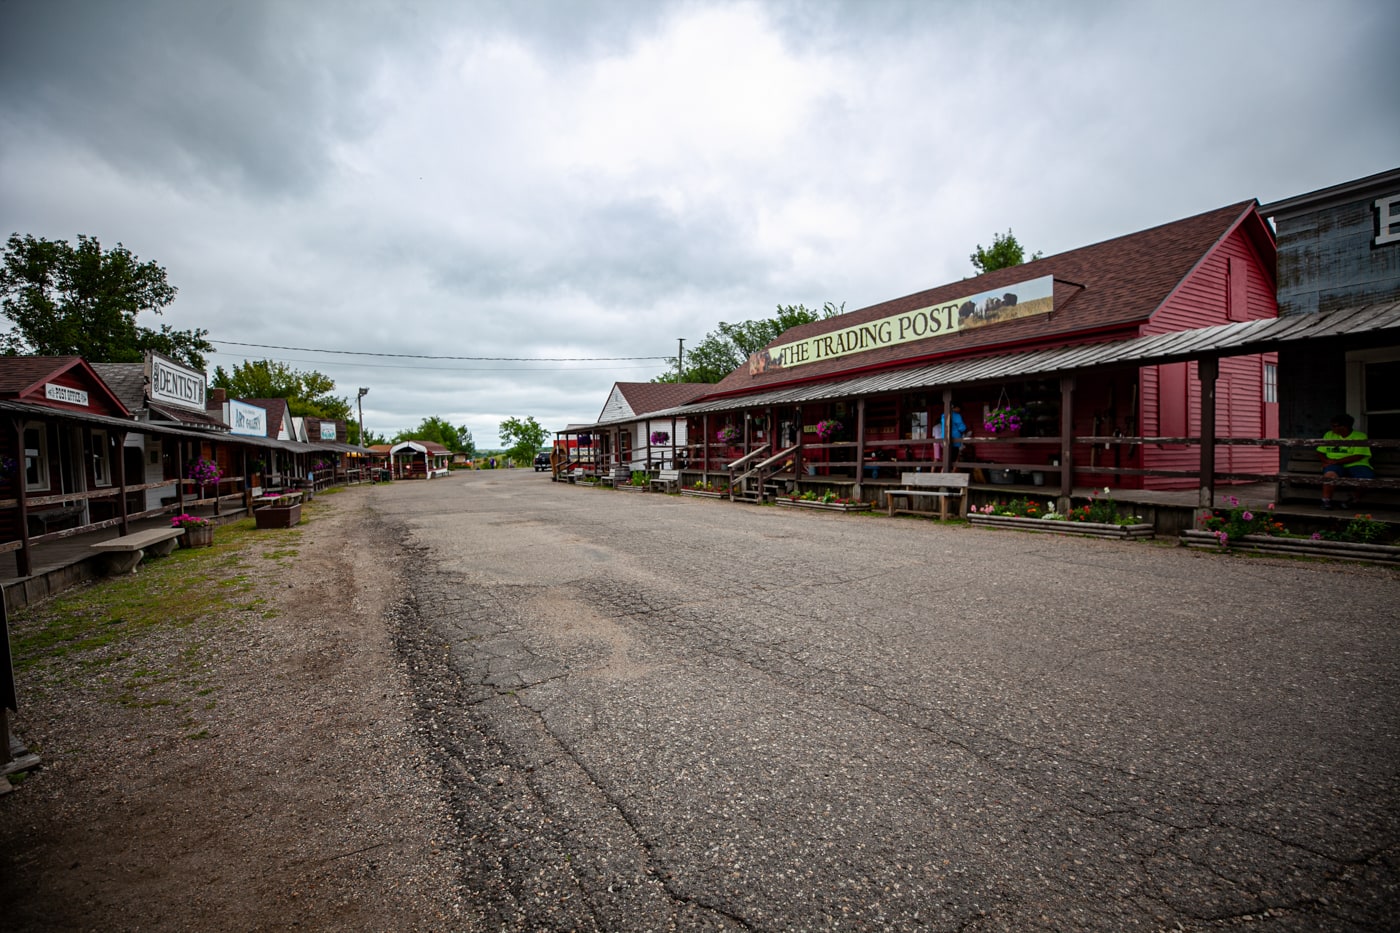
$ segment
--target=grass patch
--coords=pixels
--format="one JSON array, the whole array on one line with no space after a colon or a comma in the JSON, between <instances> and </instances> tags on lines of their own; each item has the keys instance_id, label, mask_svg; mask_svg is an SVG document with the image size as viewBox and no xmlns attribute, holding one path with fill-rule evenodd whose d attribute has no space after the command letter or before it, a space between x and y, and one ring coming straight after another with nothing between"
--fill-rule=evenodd
<instances>
[{"instance_id":1,"label":"grass patch","mask_svg":"<svg viewBox=\"0 0 1400 933\"><path fill-rule=\"evenodd\" d=\"M210 737L199 719L217 707L216 691L206 675L213 660L208 624L233 625L255 613L271 617L261 593L257 546L266 543L251 518L218 527L212 548L180 549L165 557L143 561L136 574L104 578L15 613L11 621L11 652L17 674L25 679L34 696L87 694L98 701L145 713L174 709L187 718L181 733L194 739ZM179 632L178 638L149 639Z\"/></svg>"}]
</instances>

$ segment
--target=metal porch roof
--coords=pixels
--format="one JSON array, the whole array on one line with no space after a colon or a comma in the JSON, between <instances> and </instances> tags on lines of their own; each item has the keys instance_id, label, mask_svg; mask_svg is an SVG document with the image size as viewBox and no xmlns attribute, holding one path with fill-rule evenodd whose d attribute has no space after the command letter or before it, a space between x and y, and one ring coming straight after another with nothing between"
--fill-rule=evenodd
<instances>
[{"instance_id":1,"label":"metal porch roof","mask_svg":"<svg viewBox=\"0 0 1400 933\"><path fill-rule=\"evenodd\" d=\"M1086 344L926 364L847 378L799 385L691 403L637 417L588 425L586 430L651 419L675 417L773 405L784 405L1005 380L1042 377L1118 365L1145 365L1269 352L1307 340L1356 337L1380 331L1400 331L1400 300L1322 313L1241 322L1118 341Z\"/></svg>"}]
</instances>

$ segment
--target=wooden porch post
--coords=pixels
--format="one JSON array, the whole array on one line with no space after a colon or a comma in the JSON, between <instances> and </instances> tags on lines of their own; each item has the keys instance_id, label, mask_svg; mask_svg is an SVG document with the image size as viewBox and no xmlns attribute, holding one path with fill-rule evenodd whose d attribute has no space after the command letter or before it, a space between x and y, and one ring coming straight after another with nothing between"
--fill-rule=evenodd
<instances>
[{"instance_id":1,"label":"wooden porch post","mask_svg":"<svg viewBox=\"0 0 1400 933\"><path fill-rule=\"evenodd\" d=\"M709 451L710 429L710 418L708 412L702 416L702 474L701 481L705 483L709 482L710 455Z\"/></svg>"},{"instance_id":2,"label":"wooden porch post","mask_svg":"<svg viewBox=\"0 0 1400 933\"><path fill-rule=\"evenodd\" d=\"M124 461L125 440L129 432L121 431L116 436L116 478L119 491L118 498L118 510L120 533L123 537L129 533L126 484Z\"/></svg>"},{"instance_id":3,"label":"wooden porch post","mask_svg":"<svg viewBox=\"0 0 1400 933\"><path fill-rule=\"evenodd\" d=\"M28 516L27 495L27 467L23 433L23 422L19 417L11 418L12 429L16 439L17 460L16 495L18 506L18 519L21 547L15 552L17 575L21 577L31 576L32 564L27 520Z\"/></svg>"},{"instance_id":4,"label":"wooden porch post","mask_svg":"<svg viewBox=\"0 0 1400 933\"><path fill-rule=\"evenodd\" d=\"M1199 495L1198 506L1203 510L1212 508L1214 502L1215 468L1216 402L1216 385L1219 371L1218 358L1212 357L1197 360L1198 377L1201 382Z\"/></svg>"},{"instance_id":5,"label":"wooden porch post","mask_svg":"<svg viewBox=\"0 0 1400 933\"><path fill-rule=\"evenodd\" d=\"M855 484L853 490L854 498L863 500L864 452L864 441L866 421L866 400L863 395L856 401L857 423L856 431L857 435L855 478Z\"/></svg>"},{"instance_id":6,"label":"wooden porch post","mask_svg":"<svg viewBox=\"0 0 1400 933\"><path fill-rule=\"evenodd\" d=\"M794 407L794 415L797 439L794 457L794 489L803 474L803 449L804 437L801 404Z\"/></svg>"},{"instance_id":7,"label":"wooden porch post","mask_svg":"<svg viewBox=\"0 0 1400 933\"><path fill-rule=\"evenodd\" d=\"M945 387L942 394L942 410L939 423L942 435L941 446L941 472L947 473L952 472L952 468L955 452L951 418L952 414L953 396L952 387Z\"/></svg>"},{"instance_id":8,"label":"wooden porch post","mask_svg":"<svg viewBox=\"0 0 1400 933\"><path fill-rule=\"evenodd\" d=\"M1072 453L1073 437L1073 399L1076 380L1074 374L1065 374L1060 377L1061 404L1060 409L1060 480L1059 497L1056 507L1060 514L1068 514L1071 504L1075 466Z\"/></svg>"},{"instance_id":9,"label":"wooden porch post","mask_svg":"<svg viewBox=\"0 0 1400 933\"><path fill-rule=\"evenodd\" d=\"M175 443L177 465L176 474L176 499L177 511L181 513L185 512L183 485L183 479L185 472L185 464L184 441L177 439Z\"/></svg>"}]
</instances>

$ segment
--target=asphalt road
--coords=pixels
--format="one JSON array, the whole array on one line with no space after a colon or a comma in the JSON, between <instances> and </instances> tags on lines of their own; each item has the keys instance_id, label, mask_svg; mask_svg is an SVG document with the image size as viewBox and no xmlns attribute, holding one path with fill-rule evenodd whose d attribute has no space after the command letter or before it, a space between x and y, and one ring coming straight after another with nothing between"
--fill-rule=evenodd
<instances>
[{"instance_id":1,"label":"asphalt road","mask_svg":"<svg viewBox=\"0 0 1400 933\"><path fill-rule=\"evenodd\" d=\"M459 824L466 881L491 922L509 930L870 930L1393 929L1400 904L1400 630L1400 575L1394 569L1247 558L1156 545L1041 536L903 518L819 513L569 486L523 470L473 473L381 489L371 506L416 556L401 612L401 648L415 669L420 727L440 763Z\"/></svg>"}]
</instances>

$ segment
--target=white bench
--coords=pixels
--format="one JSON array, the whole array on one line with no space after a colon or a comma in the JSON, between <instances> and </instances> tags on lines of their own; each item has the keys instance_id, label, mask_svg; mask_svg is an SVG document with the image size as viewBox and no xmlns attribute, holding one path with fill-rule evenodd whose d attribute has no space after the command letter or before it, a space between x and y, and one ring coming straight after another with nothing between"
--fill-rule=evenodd
<instances>
[{"instance_id":1,"label":"white bench","mask_svg":"<svg viewBox=\"0 0 1400 933\"><path fill-rule=\"evenodd\" d=\"M678 491L680 479L680 469L674 469L666 470L664 469L658 472L657 476L650 480L651 486L660 486L663 492L673 492Z\"/></svg>"},{"instance_id":2,"label":"white bench","mask_svg":"<svg viewBox=\"0 0 1400 933\"><path fill-rule=\"evenodd\" d=\"M151 528L93 544L89 547L104 554L107 573L116 574L133 572L147 553L153 556L165 556L173 551L184 532L183 528Z\"/></svg>"},{"instance_id":3,"label":"white bench","mask_svg":"<svg viewBox=\"0 0 1400 933\"><path fill-rule=\"evenodd\" d=\"M888 514L932 514L931 512L915 508L916 501L923 499L935 499L938 504L938 516L941 521L949 518L948 505L950 499L957 499L957 517L966 517L969 481L969 475L962 473L914 473L906 472L901 474L901 484L907 488L892 488L886 491ZM902 500L906 506L902 508L897 506L897 500Z\"/></svg>"}]
</instances>

